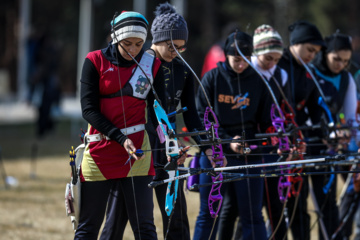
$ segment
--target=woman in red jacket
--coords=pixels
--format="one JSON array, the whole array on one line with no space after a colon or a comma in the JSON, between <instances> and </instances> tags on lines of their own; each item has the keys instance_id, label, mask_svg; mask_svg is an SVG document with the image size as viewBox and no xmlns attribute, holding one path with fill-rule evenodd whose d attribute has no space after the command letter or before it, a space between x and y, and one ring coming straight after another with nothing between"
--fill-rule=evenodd
<instances>
[{"instance_id":1,"label":"woman in red jacket","mask_svg":"<svg viewBox=\"0 0 360 240\"><path fill-rule=\"evenodd\" d=\"M145 130L147 98L149 104L153 104L154 95L151 90L152 84L156 85L163 81L162 71L158 71L161 63L152 53L142 51L142 48L147 36L148 22L142 15L136 12L123 12L111 22L112 30L112 40L106 48L89 53L85 59L81 79L81 104L83 117L88 123L88 130L84 140L86 144L83 157L80 176L81 182L81 209L79 223L74 239L97 239L99 230L103 221L107 205L116 204L116 208L126 221L117 224L116 229L124 229L128 218L134 233L135 239L157 239L153 215L153 190L147 187L155 174L151 154L147 150L142 158L134 154L137 149L150 150L150 145L147 133ZM143 72L132 58L139 62L147 76ZM111 240L110 235L104 237ZM154 112L150 116L155 117Z\"/></svg>"}]
</instances>

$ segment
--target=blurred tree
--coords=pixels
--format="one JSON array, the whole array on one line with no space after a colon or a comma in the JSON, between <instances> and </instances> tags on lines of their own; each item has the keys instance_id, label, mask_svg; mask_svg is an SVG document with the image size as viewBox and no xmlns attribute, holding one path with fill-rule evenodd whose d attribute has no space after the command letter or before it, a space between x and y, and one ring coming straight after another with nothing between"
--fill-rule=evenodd
<instances>
[{"instance_id":1,"label":"blurred tree","mask_svg":"<svg viewBox=\"0 0 360 240\"><path fill-rule=\"evenodd\" d=\"M74 94L76 91L76 65L77 53L78 31L78 23L79 1L68 1L70 0L58 1L32 0L31 14L32 18L32 25L41 28L48 29L51 39L53 39L55 45L60 49L60 53L58 67L58 73L62 90L69 94Z\"/></svg>"},{"instance_id":2,"label":"blurred tree","mask_svg":"<svg viewBox=\"0 0 360 240\"><path fill-rule=\"evenodd\" d=\"M10 88L11 92L16 92L16 75L17 67L16 69L17 57L17 41L16 41L17 34L15 31L18 20L18 12L19 6L17 1L12 1L6 0L8 1L0 1L0 32L3 34L0 34L0 68L4 68L8 71L10 78Z\"/></svg>"},{"instance_id":3,"label":"blurred tree","mask_svg":"<svg viewBox=\"0 0 360 240\"><path fill-rule=\"evenodd\" d=\"M359 55L360 42L359 21L360 2L356 0L270 0L255 0L251 1L243 0L199 0L195 1L186 0L184 15L187 21L189 30L189 40L188 51L184 52L184 57L199 75L205 55L211 45L220 39L224 28L230 21L238 24L242 30L252 34L254 29L258 26L265 23L274 26L282 36L286 44L288 43L288 34L287 27L293 22L300 19L308 20L318 26L323 35L327 35L339 29L344 33L349 34L354 37L355 56ZM32 24L41 24L49 26L52 37L62 49L59 64L59 72L63 93L75 94L76 90L77 46L79 26L79 1L68 0L58 1L32 0ZM11 69L11 90L16 91L17 26L17 19L19 15L19 0L1 0L0 5L0 29L2 33L0 37L0 68ZM93 5L92 22L92 49L97 49L103 47L107 44L104 40L110 31L110 22L115 12L124 10L133 11L133 1L99 0L92 0ZM147 13L143 13L151 25L154 18L155 7L160 3L166 2L166 0L147 0ZM148 39L152 39L150 33ZM360 61L359 57L355 60Z\"/></svg>"}]
</instances>

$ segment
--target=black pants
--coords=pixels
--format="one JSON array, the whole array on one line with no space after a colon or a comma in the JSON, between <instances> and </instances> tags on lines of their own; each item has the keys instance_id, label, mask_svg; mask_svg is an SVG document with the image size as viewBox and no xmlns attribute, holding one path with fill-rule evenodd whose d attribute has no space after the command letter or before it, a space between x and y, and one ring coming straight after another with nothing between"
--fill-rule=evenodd
<instances>
[{"instance_id":1,"label":"black pants","mask_svg":"<svg viewBox=\"0 0 360 240\"><path fill-rule=\"evenodd\" d=\"M331 175L326 175L320 174L318 175L312 175L311 177L314 194L318 205L320 209L320 213L319 213L322 218L328 236L330 239L333 232L334 232L339 224L339 213L338 208L336 204L336 187L337 183L335 174L331 186L329 182ZM308 152L309 156L314 155L314 156L329 155L326 151L326 146L312 146L308 148ZM324 168L317 169L311 168L306 171L313 172L322 172L332 170L328 167L322 167ZM319 226L319 235L318 239L320 240L325 239L321 231L320 224ZM330 187L327 193L324 193L323 188L328 185Z\"/></svg>"},{"instance_id":2,"label":"black pants","mask_svg":"<svg viewBox=\"0 0 360 240\"><path fill-rule=\"evenodd\" d=\"M292 235L294 240L306 240L310 239L310 217L307 210L307 199L309 191L308 181L308 177L302 177L303 181L301 190L298 197L291 196L288 200L287 207L288 205L289 222L291 219L293 213L294 215L293 220L291 226ZM297 205L295 204L297 200Z\"/></svg>"},{"instance_id":3,"label":"black pants","mask_svg":"<svg viewBox=\"0 0 360 240\"><path fill-rule=\"evenodd\" d=\"M286 218L290 217L285 215L284 202L283 204L280 200L278 191L279 177L264 178L264 199L263 204L266 208L267 213L270 219L271 229L272 230L271 235L275 230L276 232L271 240L278 240L287 239L286 234L287 236L287 229ZM266 155L262 158L265 163L273 163L278 161L279 157L280 156ZM264 152L270 152L274 151L272 146L267 148L268 149L264 149ZM271 169L276 169L276 167L272 167ZM285 207L288 208L286 203ZM278 229L276 229L278 225Z\"/></svg>"},{"instance_id":4,"label":"black pants","mask_svg":"<svg viewBox=\"0 0 360 240\"><path fill-rule=\"evenodd\" d=\"M331 238L332 233L334 233L339 224L339 213L338 208L336 204L336 184L337 186L336 174L328 192L329 193L324 194L323 187L328 183L330 175L314 175L311 176L313 188L317 202L321 212L320 213L325 226L328 237ZM323 235L319 227L319 238L320 240L324 239ZM323 171L330 171L326 167L320 170ZM340 235L339 237L336 239L340 239Z\"/></svg>"},{"instance_id":5,"label":"black pants","mask_svg":"<svg viewBox=\"0 0 360 240\"><path fill-rule=\"evenodd\" d=\"M240 218L242 229L242 239L246 240L248 239L255 240L267 239L265 225L261 210L263 201L263 179L259 178L254 178L250 179L246 179L227 183L224 187L224 200L219 218L219 224L218 229L219 233L223 233L224 231L222 227L228 228L229 225L234 226L235 215L233 210L236 210ZM245 165L246 161L245 159L226 158L229 166ZM256 174L260 173L260 170L256 168L235 171L233 172ZM255 156L248 156L248 161L254 164L259 163L260 159ZM227 201L227 198L235 198L232 200ZM230 204L236 204L235 208Z\"/></svg>"},{"instance_id":6,"label":"black pants","mask_svg":"<svg viewBox=\"0 0 360 240\"><path fill-rule=\"evenodd\" d=\"M279 178L278 177L274 177L274 178L271 177L269 178L264 179L265 183L264 184L264 204L266 207L267 212L270 218L271 215L272 232L276 230L276 232L273 238L274 239L278 240L282 240L286 234L287 233L286 218L287 217L289 218L290 216L284 216L283 208L285 204L281 202L279 198L278 189ZM276 229L277 225L279 224L279 226L277 230ZM281 218L281 220L280 224L279 222ZM285 207L287 208L287 204ZM287 237L284 238L287 239Z\"/></svg>"},{"instance_id":7,"label":"black pants","mask_svg":"<svg viewBox=\"0 0 360 240\"><path fill-rule=\"evenodd\" d=\"M344 225L342 226L342 230L341 228L337 229L337 230L341 231L336 235L341 237L345 240L349 239L352 234L353 226L354 221L356 221L356 217L354 220L354 217L357 213L357 209L359 206L360 194L355 192L352 185L354 181L351 181L343 198L342 198L339 211L340 219ZM360 238L356 235L354 239L357 240ZM344 218L349 218L345 221L346 219ZM340 222L339 225L340 227Z\"/></svg>"},{"instance_id":8,"label":"black pants","mask_svg":"<svg viewBox=\"0 0 360 240\"><path fill-rule=\"evenodd\" d=\"M220 219L218 225L218 239L222 240L229 239L237 239L235 240L241 239L242 235L242 227L239 215L239 212L236 201L236 195L235 191L223 191L224 193L223 200L223 204L221 208L221 212L224 212L222 213L228 217L224 219ZM237 218L239 218L237 223L235 227L234 225L236 222ZM223 184L225 190L227 184ZM235 237L234 234L234 229L235 231Z\"/></svg>"},{"instance_id":9,"label":"black pants","mask_svg":"<svg viewBox=\"0 0 360 240\"><path fill-rule=\"evenodd\" d=\"M152 180L152 176L138 176L131 178L126 178L103 181L95 182L83 182L81 188L81 207L79 225L74 239L96 240L106 211L107 216L105 225L100 239L122 239L124 230L129 219L133 231L135 239L157 239L156 229L155 228L153 214L153 191L147 185ZM106 209L107 203L109 208Z\"/></svg>"}]
</instances>

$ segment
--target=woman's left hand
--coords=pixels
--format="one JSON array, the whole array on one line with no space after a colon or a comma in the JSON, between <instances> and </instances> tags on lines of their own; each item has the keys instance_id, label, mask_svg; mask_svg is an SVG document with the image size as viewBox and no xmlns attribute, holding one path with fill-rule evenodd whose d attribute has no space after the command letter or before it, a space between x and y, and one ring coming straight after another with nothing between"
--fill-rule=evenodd
<instances>
[{"instance_id":1,"label":"woman's left hand","mask_svg":"<svg viewBox=\"0 0 360 240\"><path fill-rule=\"evenodd\" d=\"M209 148L205 150L205 154L210 162L211 162L212 167L215 168L218 161L221 161L219 160L214 160L213 156L213 152L211 148ZM227 164L227 160L225 156L224 155L222 159L223 163L222 167L225 167Z\"/></svg>"},{"instance_id":2,"label":"woman's left hand","mask_svg":"<svg viewBox=\"0 0 360 240\"><path fill-rule=\"evenodd\" d=\"M186 153L190 147L191 146L186 146L188 147L185 147L181 149L179 149L179 156L180 156L177 160L177 164L179 165L184 164L185 161L187 157L187 153ZM171 157L169 156L167 156L167 158L169 162L171 161Z\"/></svg>"}]
</instances>

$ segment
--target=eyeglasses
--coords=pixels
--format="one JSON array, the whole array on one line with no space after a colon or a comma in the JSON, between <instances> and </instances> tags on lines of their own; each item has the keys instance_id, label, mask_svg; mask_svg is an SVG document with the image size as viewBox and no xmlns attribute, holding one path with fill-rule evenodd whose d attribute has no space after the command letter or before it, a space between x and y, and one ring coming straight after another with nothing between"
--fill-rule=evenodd
<instances>
[{"instance_id":1,"label":"eyeglasses","mask_svg":"<svg viewBox=\"0 0 360 240\"><path fill-rule=\"evenodd\" d=\"M181 53L186 51L186 45L185 45L178 47L174 44L175 47L178 52ZM172 47L174 46L172 45L170 41L170 43L166 42L166 43L168 46L168 50L169 52L173 52L176 50Z\"/></svg>"},{"instance_id":2,"label":"eyeglasses","mask_svg":"<svg viewBox=\"0 0 360 240\"><path fill-rule=\"evenodd\" d=\"M333 57L333 61L343 64L345 66L349 64L350 59L342 59L342 58L338 56L334 56L336 57Z\"/></svg>"}]
</instances>

